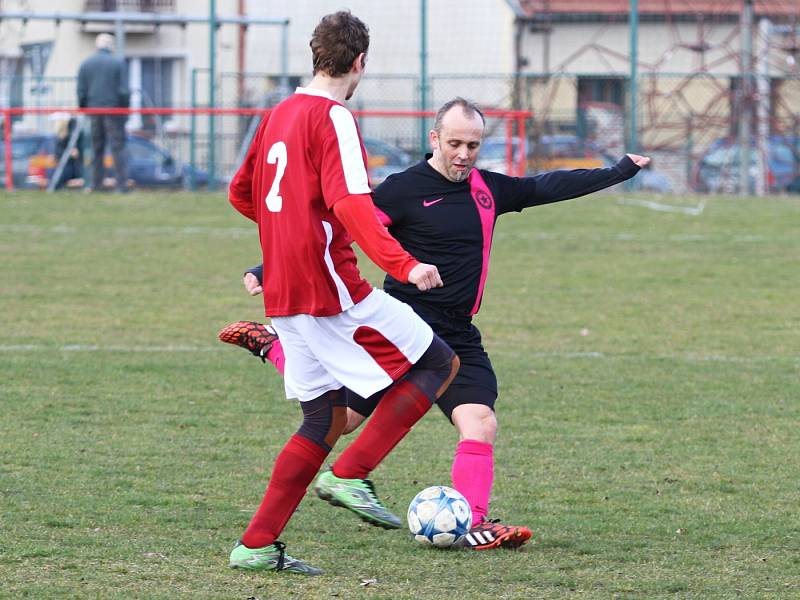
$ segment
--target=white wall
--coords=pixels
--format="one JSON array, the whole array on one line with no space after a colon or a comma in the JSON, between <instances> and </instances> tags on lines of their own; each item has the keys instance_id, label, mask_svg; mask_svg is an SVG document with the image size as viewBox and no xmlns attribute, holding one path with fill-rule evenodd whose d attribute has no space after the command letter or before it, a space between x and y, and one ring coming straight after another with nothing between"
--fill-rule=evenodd
<instances>
[{"instance_id":1,"label":"white wall","mask_svg":"<svg viewBox=\"0 0 800 600\"><path fill-rule=\"evenodd\" d=\"M367 74L418 74L420 69L420 0L354 0L344 3L339 0L316 0L312 2L286 2L282 0L248 0L247 9L251 16L290 17L290 72L298 74L311 74L311 56L308 44L314 28L323 15L347 8L369 26L371 39ZM505 0L428 0L428 73L508 73L513 69L511 39L513 15ZM279 71L279 56L265 52L268 41L261 36L271 35L261 28L253 28L248 36L247 70Z\"/></svg>"}]
</instances>

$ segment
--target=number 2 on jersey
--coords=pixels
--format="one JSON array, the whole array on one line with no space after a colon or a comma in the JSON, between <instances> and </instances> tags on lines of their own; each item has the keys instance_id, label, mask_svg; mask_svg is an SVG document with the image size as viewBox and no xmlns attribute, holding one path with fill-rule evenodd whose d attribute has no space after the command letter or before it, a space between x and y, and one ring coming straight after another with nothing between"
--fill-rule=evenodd
<instances>
[{"instance_id":1,"label":"number 2 on jersey","mask_svg":"<svg viewBox=\"0 0 800 600\"><path fill-rule=\"evenodd\" d=\"M268 193L265 199L267 209L272 212L281 212L283 198L279 195L280 189L280 183L284 175L287 164L287 150L284 142L278 141L270 147L267 157L267 163L272 164L277 164L275 177Z\"/></svg>"}]
</instances>

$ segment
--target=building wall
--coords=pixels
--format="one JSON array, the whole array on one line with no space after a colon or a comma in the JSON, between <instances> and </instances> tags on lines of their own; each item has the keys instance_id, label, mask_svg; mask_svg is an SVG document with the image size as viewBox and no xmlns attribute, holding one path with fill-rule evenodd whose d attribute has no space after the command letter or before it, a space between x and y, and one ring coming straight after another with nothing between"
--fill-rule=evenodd
<instances>
[{"instance_id":1,"label":"building wall","mask_svg":"<svg viewBox=\"0 0 800 600\"><path fill-rule=\"evenodd\" d=\"M468 74L473 80L468 83L440 87L443 96L465 95L489 106L507 98L507 81L487 81L489 75L510 74L513 70L513 14L505 0L466 0L459 3L431 0L427 4L427 67L429 76L451 75L454 81ZM352 0L345 5L369 26L370 32L370 47L365 78L353 101L360 106L378 108L414 109L419 107L419 86L421 42L420 2L416 0L403 0L392 2L376 2L372 0ZM287 16L291 19L289 45L289 70L303 81L310 80L312 65L308 44L313 30L323 15L342 9L344 5L338 1L322 0L312 3L287 3L276 0L250 1L246 7L252 16ZM280 55L264 51L265 41L253 32L248 34L247 53L247 70L278 73L280 67ZM428 106L435 107L440 101L431 90Z\"/></svg>"},{"instance_id":2,"label":"building wall","mask_svg":"<svg viewBox=\"0 0 800 600\"><path fill-rule=\"evenodd\" d=\"M555 23L550 34L528 32L523 38L522 53L529 63L523 71L532 73L555 72L579 73L618 72L627 75L629 71L630 41L627 23L598 23ZM681 45L697 43L698 25L690 23L670 25L662 23L642 23L639 28L639 61L643 68L657 69L666 73L687 73L697 70L701 65L700 55ZM704 39L710 48L705 54L705 64L713 64L715 73L724 74L736 73L738 67L735 60L721 61L733 51L738 50L738 41L733 35L735 28L729 24L720 24L705 31ZM548 59L547 44L550 48Z\"/></svg>"},{"instance_id":3,"label":"building wall","mask_svg":"<svg viewBox=\"0 0 800 600\"><path fill-rule=\"evenodd\" d=\"M457 5L433 0L428 3L428 74L509 74L513 68L511 39L513 16L505 0L468 0ZM371 40L367 76L406 76L410 82L420 74L420 18L418 1L378 2L371 0L353 0L348 7L370 26ZM29 21L24 27L20 21L3 20L0 24L0 54L16 55L21 44L51 41L55 44L44 74L47 78L74 77L82 60L93 52L97 25L87 34L77 22L65 21L58 26L48 21ZM125 41L125 55L131 57L173 57L181 60L177 78L180 104L188 104L192 69L207 70L209 65L209 33L205 24L193 24L186 27L162 26L149 33L128 32ZM276 0L250 1L246 3L247 16L290 18L288 71L306 81L311 76L310 35L321 16L342 8L341 2L330 0L288 3ZM244 71L277 74L281 71L281 28L277 26L253 25L247 29ZM216 68L218 73L238 72L239 27L227 24L217 31ZM39 12L83 12L84 0L62 0L56 7L51 0L5 0L3 10ZM392 90L393 99L407 108L415 107L419 91L417 82ZM189 0L177 0L175 13L207 17L207 5ZM217 0L218 15L236 16L238 7L237 0ZM199 101L206 99L207 81L204 74L198 74ZM377 100L383 86L376 86L372 95Z\"/></svg>"},{"instance_id":4,"label":"building wall","mask_svg":"<svg viewBox=\"0 0 800 600\"><path fill-rule=\"evenodd\" d=\"M308 44L314 28L322 16L346 7L368 25L371 39L367 73L396 74L418 74L420 67L420 0L401 0L390 2L370 0L354 0L344 3L334 0L286 3L282 0L248 0L247 9L251 16L286 16L290 18L290 69L293 74L311 74L311 59ZM429 73L508 73L513 69L511 41L513 15L505 0L466 0L456 3L439 0L428 0L428 53ZM278 56L263 53L264 42L249 34L247 61L252 70L278 71Z\"/></svg>"}]
</instances>

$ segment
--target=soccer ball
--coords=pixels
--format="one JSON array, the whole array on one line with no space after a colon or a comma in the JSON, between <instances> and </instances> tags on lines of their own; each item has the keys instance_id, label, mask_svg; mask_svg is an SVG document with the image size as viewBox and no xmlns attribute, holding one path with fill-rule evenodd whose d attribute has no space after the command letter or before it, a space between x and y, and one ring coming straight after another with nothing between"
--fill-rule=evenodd
<instances>
[{"instance_id":1,"label":"soccer ball","mask_svg":"<svg viewBox=\"0 0 800 600\"><path fill-rule=\"evenodd\" d=\"M431 486L418 493L410 503L407 515L409 528L415 539L422 544L443 548L459 545L471 527L472 517L470 506L462 494L452 488L444 486Z\"/></svg>"}]
</instances>

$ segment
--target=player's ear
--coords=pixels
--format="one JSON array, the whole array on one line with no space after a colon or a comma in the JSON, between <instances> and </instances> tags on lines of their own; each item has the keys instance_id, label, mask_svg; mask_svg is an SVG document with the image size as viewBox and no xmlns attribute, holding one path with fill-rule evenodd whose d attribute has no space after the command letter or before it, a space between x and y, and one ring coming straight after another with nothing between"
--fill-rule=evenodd
<instances>
[{"instance_id":1,"label":"player's ear","mask_svg":"<svg viewBox=\"0 0 800 600\"><path fill-rule=\"evenodd\" d=\"M362 71L366 68L367 57L366 53L362 52L355 58L351 67L351 71L357 73Z\"/></svg>"},{"instance_id":2,"label":"player's ear","mask_svg":"<svg viewBox=\"0 0 800 600\"><path fill-rule=\"evenodd\" d=\"M436 150L438 146L439 138L437 131L434 129L429 130L429 142L432 150Z\"/></svg>"}]
</instances>

